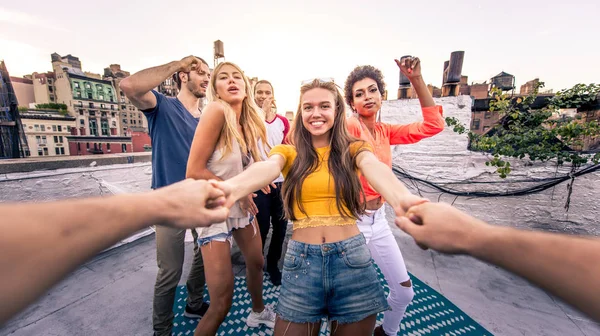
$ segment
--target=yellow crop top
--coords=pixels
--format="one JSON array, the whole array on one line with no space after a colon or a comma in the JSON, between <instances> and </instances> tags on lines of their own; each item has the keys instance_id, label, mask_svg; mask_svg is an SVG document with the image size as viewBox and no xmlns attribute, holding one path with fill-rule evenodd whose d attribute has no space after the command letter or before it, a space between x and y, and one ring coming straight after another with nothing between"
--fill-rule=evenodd
<instances>
[{"instance_id":1,"label":"yellow crop top","mask_svg":"<svg viewBox=\"0 0 600 336\"><path fill-rule=\"evenodd\" d=\"M328 165L328 160L330 151L330 147L323 147L321 148L316 148L319 158L320 163L316 171L307 176L303 183L301 191L302 201L306 214L302 213L297 204L293 205L294 214L297 219L293 224L293 229L324 226L349 225L356 223L356 218L344 218L339 212L336 205L335 188L333 178L329 172ZM277 145L271 149L269 156L276 155L282 156L285 160L285 164L282 170L283 177L287 177L292 164L296 158L297 154L295 147L288 145ZM350 152L352 156L356 155L358 150L362 148L372 152L372 148L370 144L360 141L355 141L350 146Z\"/></svg>"}]
</instances>

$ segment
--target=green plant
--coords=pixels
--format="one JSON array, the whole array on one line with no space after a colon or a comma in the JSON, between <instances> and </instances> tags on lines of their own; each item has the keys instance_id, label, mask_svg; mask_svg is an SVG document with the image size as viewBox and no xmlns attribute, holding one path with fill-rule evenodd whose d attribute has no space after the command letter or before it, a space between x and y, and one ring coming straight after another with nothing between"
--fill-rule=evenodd
<instances>
[{"instance_id":1,"label":"green plant","mask_svg":"<svg viewBox=\"0 0 600 336\"><path fill-rule=\"evenodd\" d=\"M470 150L489 152L494 157L487 161L485 165L497 167L496 171L501 178L506 178L511 172L510 163L501 157L509 157L534 161L544 161L556 159L558 165L562 165L566 162L570 162L573 170L589 161L597 164L600 160L600 153L593 154L583 153L577 150L583 147L583 137L594 137L600 135L600 127L597 121L584 122L579 118L560 116L559 108L579 108L583 106L587 108L593 107L600 91L600 85L592 84L588 85L578 84L570 89L559 91L553 98L548 98L543 107L538 109L531 108L538 95L539 89L543 87L545 83L538 83L533 92L526 97L514 99L504 94L499 90L492 90L492 99L490 103L490 111L497 111L501 117L499 123L483 137L469 131ZM466 127L455 118L446 118L446 122L455 132L462 134L466 132Z\"/></svg>"},{"instance_id":2,"label":"green plant","mask_svg":"<svg viewBox=\"0 0 600 336\"><path fill-rule=\"evenodd\" d=\"M67 108L68 108L66 104L52 103L45 103L43 104L37 104L34 106L38 109L43 109L62 110L67 110Z\"/></svg>"}]
</instances>

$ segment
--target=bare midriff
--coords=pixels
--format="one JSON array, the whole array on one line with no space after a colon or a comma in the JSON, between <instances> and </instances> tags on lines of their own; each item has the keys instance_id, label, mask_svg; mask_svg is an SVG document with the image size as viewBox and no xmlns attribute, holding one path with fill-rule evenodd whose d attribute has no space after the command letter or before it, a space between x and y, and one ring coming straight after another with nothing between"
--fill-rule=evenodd
<instances>
[{"instance_id":1,"label":"bare midriff","mask_svg":"<svg viewBox=\"0 0 600 336\"><path fill-rule=\"evenodd\" d=\"M342 241L355 236L359 234L360 232L356 224L351 225L331 226L323 226L300 228L294 230L291 239L300 242L308 244L317 244L330 243Z\"/></svg>"}]
</instances>

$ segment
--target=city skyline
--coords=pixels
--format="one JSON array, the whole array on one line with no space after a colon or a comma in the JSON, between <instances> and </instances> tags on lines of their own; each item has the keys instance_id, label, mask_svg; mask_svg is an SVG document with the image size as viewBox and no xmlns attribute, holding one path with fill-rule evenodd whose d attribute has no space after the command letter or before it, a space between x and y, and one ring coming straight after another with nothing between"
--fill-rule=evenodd
<instances>
[{"instance_id":1,"label":"city skyline","mask_svg":"<svg viewBox=\"0 0 600 336\"><path fill-rule=\"evenodd\" d=\"M224 42L226 60L239 64L248 76L269 79L274 85L279 111L296 110L299 85L302 80L317 77L333 77L341 87L347 75L356 65L371 64L381 69L385 76L389 97L394 100L398 86L398 71L393 59L409 53L422 59L425 82L441 87L443 63L454 50L465 50L463 74L469 77L469 83L488 80L503 70L515 76L517 88L531 79L538 78L546 83L546 89L560 90L578 83L591 83L600 78L600 69L594 65L600 54L599 47L594 45L593 4L578 1L550 6L540 1L521 2L507 1L502 6L468 1L449 4L441 1L403 6L389 2L366 5L357 1L324 3L309 1L301 4L264 1L260 6L231 0L222 7L191 2L177 7L155 1L147 2L139 6L109 0L98 8L68 1L62 6L60 16L50 15L55 5L39 1L7 4L0 7L0 58L5 60L11 76L19 77L34 72L51 71L50 54L56 52L62 55L71 54L80 58L83 70L101 74L104 68L116 63L132 73L193 54L204 58L212 65L213 42L218 39ZM201 34L194 36L195 22L200 22Z\"/></svg>"}]
</instances>

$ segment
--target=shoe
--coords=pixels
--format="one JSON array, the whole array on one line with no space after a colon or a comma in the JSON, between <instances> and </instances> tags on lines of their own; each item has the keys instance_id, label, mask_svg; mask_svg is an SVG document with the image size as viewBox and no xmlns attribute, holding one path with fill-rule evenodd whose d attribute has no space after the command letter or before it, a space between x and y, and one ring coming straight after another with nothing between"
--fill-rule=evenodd
<instances>
[{"instance_id":1,"label":"shoe","mask_svg":"<svg viewBox=\"0 0 600 336\"><path fill-rule=\"evenodd\" d=\"M281 285L282 275L281 271L276 267L274 268L268 268L267 271L270 277L270 279L274 286L279 286Z\"/></svg>"},{"instance_id":2,"label":"shoe","mask_svg":"<svg viewBox=\"0 0 600 336\"><path fill-rule=\"evenodd\" d=\"M200 308L196 309L191 309L188 304L186 306L183 315L188 318L194 319L198 319L202 318L208 309L210 305L205 302L203 302Z\"/></svg>"},{"instance_id":3,"label":"shoe","mask_svg":"<svg viewBox=\"0 0 600 336\"><path fill-rule=\"evenodd\" d=\"M268 305L265 305L265 309L260 313L254 312L252 310L247 318L246 323L249 327L256 328L262 324L269 328L274 328L276 316L275 312L273 310L272 306Z\"/></svg>"},{"instance_id":4,"label":"shoe","mask_svg":"<svg viewBox=\"0 0 600 336\"><path fill-rule=\"evenodd\" d=\"M374 329L374 336L391 336L387 334L386 333L384 330L382 324Z\"/></svg>"}]
</instances>

